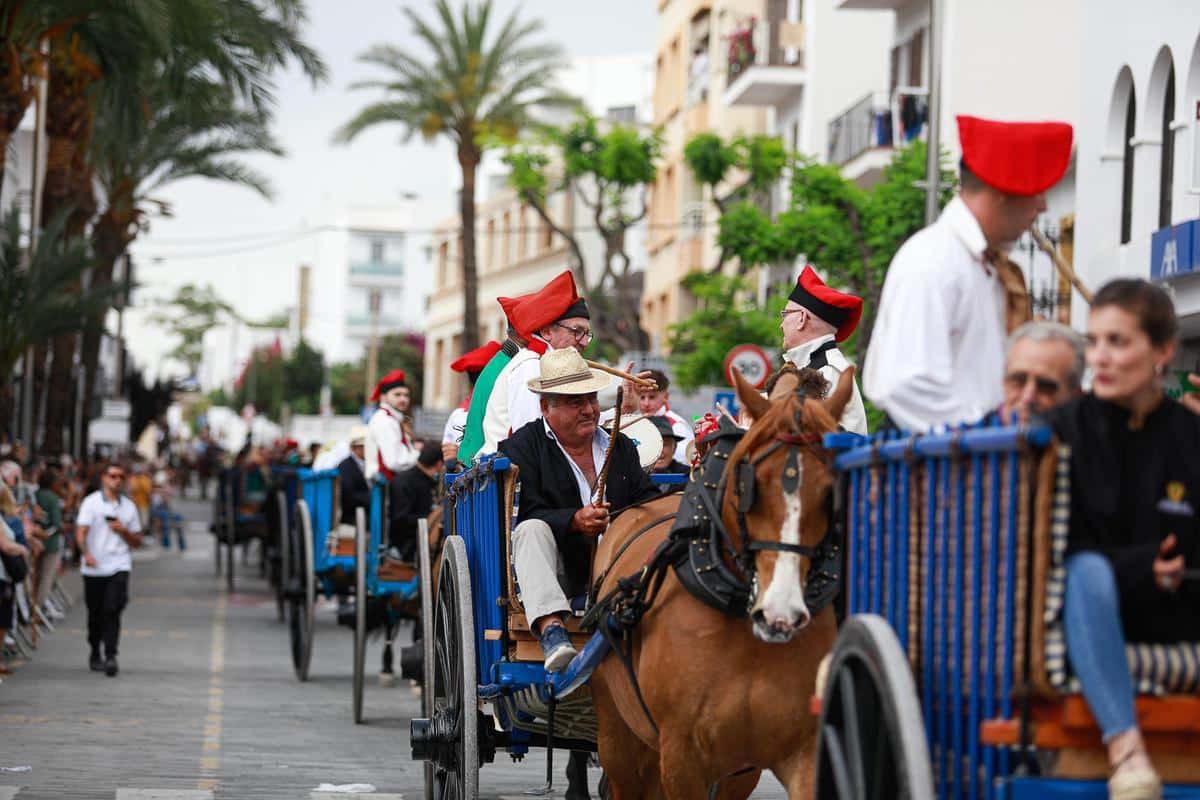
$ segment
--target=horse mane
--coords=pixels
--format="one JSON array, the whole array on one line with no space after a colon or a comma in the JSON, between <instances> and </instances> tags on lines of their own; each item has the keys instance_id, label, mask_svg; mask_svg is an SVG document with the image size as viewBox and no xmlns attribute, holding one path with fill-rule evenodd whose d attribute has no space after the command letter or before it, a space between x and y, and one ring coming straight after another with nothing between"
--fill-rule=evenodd
<instances>
[{"instance_id":1,"label":"horse mane","mask_svg":"<svg viewBox=\"0 0 1200 800\"><path fill-rule=\"evenodd\" d=\"M837 424L819 400L826 397L830 389L830 383L819 371L808 368L799 369L788 363L771 378L772 389L784 375L793 375L798 382L795 390L773 400L767 413L749 428L730 456L730 463L737 463L744 454L759 447L765 439L774 438L778 433L792 431L794 427L794 403L800 403L800 424L803 429L820 434L837 431Z\"/></svg>"}]
</instances>

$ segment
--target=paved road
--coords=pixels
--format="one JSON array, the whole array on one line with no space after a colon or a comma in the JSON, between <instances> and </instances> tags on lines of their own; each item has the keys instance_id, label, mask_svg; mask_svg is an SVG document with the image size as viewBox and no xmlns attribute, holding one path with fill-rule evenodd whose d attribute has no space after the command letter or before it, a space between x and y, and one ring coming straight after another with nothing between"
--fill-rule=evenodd
<instances>
[{"instance_id":1,"label":"paved road","mask_svg":"<svg viewBox=\"0 0 1200 800\"><path fill-rule=\"evenodd\" d=\"M215 577L206 505L184 502L180 509L188 520L189 549L185 554L151 545L136 555L120 654L121 674L114 680L86 669L85 612L79 601L30 662L0 686L0 800L219 800L369 797L378 800L423 797L421 765L409 761L408 719L419 712L419 696L404 680L384 689L370 676L365 697L367 725L353 725L351 714L351 631L337 626L331 608L318 613L311 681L298 684L291 670L286 629L276 619L273 600L255 567L242 567L236 592L229 595ZM544 754L534 753L518 766L502 754L480 773L484 798L515 798L539 783L545 768ZM322 785L370 784L375 792L359 795L329 795L315 791ZM755 798L784 798L779 785L765 778ZM368 648L368 667L378 666L380 643ZM67 586L81 597L81 581L72 575ZM3 768L30 766L29 772L9 773Z\"/></svg>"}]
</instances>

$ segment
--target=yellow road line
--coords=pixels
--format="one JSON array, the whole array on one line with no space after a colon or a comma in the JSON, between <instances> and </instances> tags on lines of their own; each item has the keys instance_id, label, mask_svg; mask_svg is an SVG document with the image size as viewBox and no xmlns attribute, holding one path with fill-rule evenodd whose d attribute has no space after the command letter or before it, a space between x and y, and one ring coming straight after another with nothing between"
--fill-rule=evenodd
<instances>
[{"instance_id":1,"label":"yellow road line","mask_svg":"<svg viewBox=\"0 0 1200 800\"><path fill-rule=\"evenodd\" d=\"M203 754L200 759L201 776L197 785L200 790L213 790L217 787L220 762L221 735L223 720L223 674L225 658L225 630L227 615L227 596L225 584L218 580L218 591L215 605L211 639L210 680L208 706L203 729L202 750Z\"/></svg>"}]
</instances>

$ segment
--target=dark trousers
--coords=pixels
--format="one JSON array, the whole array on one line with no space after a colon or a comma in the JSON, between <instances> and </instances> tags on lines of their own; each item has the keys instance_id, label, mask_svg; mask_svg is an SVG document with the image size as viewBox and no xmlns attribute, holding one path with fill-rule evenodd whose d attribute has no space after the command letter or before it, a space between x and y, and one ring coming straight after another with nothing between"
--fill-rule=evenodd
<instances>
[{"instance_id":1,"label":"dark trousers","mask_svg":"<svg viewBox=\"0 0 1200 800\"><path fill-rule=\"evenodd\" d=\"M88 612L88 641L93 652L99 652L103 642L106 657L116 657L118 649L121 614L128 600L129 571L122 571L110 576L84 576L86 605Z\"/></svg>"}]
</instances>

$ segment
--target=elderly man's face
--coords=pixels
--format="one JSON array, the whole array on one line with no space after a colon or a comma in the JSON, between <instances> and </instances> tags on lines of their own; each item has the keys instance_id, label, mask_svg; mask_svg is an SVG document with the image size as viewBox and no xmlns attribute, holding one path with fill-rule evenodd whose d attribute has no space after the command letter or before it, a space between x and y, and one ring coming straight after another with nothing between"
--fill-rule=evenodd
<instances>
[{"instance_id":1,"label":"elderly man's face","mask_svg":"<svg viewBox=\"0 0 1200 800\"><path fill-rule=\"evenodd\" d=\"M1074 361L1074 351L1069 343L1056 339L1037 341L1030 339L1020 339L1011 348L1005 370L1003 415L1008 419L1015 410L1024 419L1029 412L1042 413L1072 398L1078 391L1071 378Z\"/></svg>"},{"instance_id":2,"label":"elderly man's face","mask_svg":"<svg viewBox=\"0 0 1200 800\"><path fill-rule=\"evenodd\" d=\"M565 349L573 346L578 352L582 353L591 341L592 337L590 319L583 317L569 317L560 320L543 329L541 333L552 349Z\"/></svg>"},{"instance_id":3,"label":"elderly man's face","mask_svg":"<svg viewBox=\"0 0 1200 800\"><path fill-rule=\"evenodd\" d=\"M543 403L543 414L557 437L565 443L573 445L579 444L590 439L595 433L600 412L597 394L593 393L581 395L556 395L548 396Z\"/></svg>"}]
</instances>

